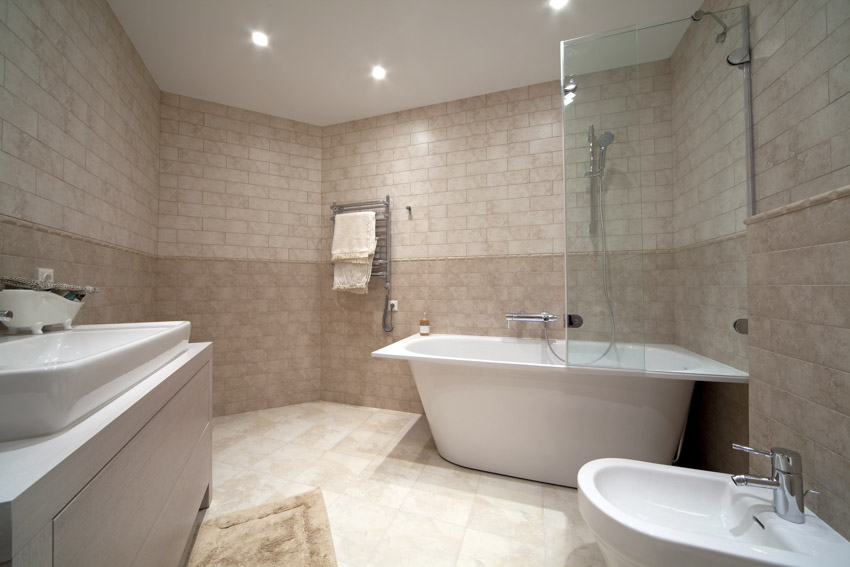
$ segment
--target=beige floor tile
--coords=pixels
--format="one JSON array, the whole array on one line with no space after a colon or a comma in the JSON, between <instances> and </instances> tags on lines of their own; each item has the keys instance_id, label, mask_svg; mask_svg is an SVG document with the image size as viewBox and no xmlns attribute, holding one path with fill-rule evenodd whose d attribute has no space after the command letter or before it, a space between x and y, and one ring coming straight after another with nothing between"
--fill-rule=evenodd
<instances>
[{"instance_id":1,"label":"beige floor tile","mask_svg":"<svg viewBox=\"0 0 850 567\"><path fill-rule=\"evenodd\" d=\"M341 409L332 413L325 418L322 423L337 427L353 429L360 426L374 415L378 409L359 406L343 406Z\"/></svg>"},{"instance_id":2,"label":"beige floor tile","mask_svg":"<svg viewBox=\"0 0 850 567\"><path fill-rule=\"evenodd\" d=\"M257 412L249 412L245 413L217 417L212 420L214 428L223 428L241 433L247 433L253 435L262 435L266 430L274 425L274 420L268 416Z\"/></svg>"},{"instance_id":3,"label":"beige floor tile","mask_svg":"<svg viewBox=\"0 0 850 567\"><path fill-rule=\"evenodd\" d=\"M497 475L490 473L481 473L477 494L511 502L534 506L543 507L543 485L537 482Z\"/></svg>"},{"instance_id":4,"label":"beige floor tile","mask_svg":"<svg viewBox=\"0 0 850 567\"><path fill-rule=\"evenodd\" d=\"M309 421L291 417L278 420L270 427L264 429L262 436L269 438L288 442L312 429L316 424Z\"/></svg>"},{"instance_id":5,"label":"beige floor tile","mask_svg":"<svg viewBox=\"0 0 850 567\"><path fill-rule=\"evenodd\" d=\"M397 434L408 428L422 416L415 414L403 412L398 412L390 410L378 411L362 424L362 428L382 433L393 435Z\"/></svg>"},{"instance_id":6,"label":"beige floor tile","mask_svg":"<svg viewBox=\"0 0 850 567\"><path fill-rule=\"evenodd\" d=\"M248 467L253 470L286 479L294 480L325 454L323 450L285 442L280 449L269 454L266 458L258 460Z\"/></svg>"},{"instance_id":7,"label":"beige floor tile","mask_svg":"<svg viewBox=\"0 0 850 567\"><path fill-rule=\"evenodd\" d=\"M211 505L206 514L205 520L213 518L232 511L245 509L260 505L265 502L273 495L286 487L291 481L253 471L243 471L233 476L219 485L214 487Z\"/></svg>"},{"instance_id":8,"label":"beige floor tile","mask_svg":"<svg viewBox=\"0 0 850 567\"><path fill-rule=\"evenodd\" d=\"M576 567L580 566L605 567L604 563L592 533L582 519L578 506L577 490L548 485L543 488L544 498L544 522L546 561L547 566L565 566Z\"/></svg>"},{"instance_id":9,"label":"beige floor tile","mask_svg":"<svg viewBox=\"0 0 850 567\"><path fill-rule=\"evenodd\" d=\"M232 429L229 429L223 426L218 426L214 424L212 434L212 443L213 451L220 451L225 449L237 442L247 437L247 433L241 433Z\"/></svg>"},{"instance_id":10,"label":"beige floor tile","mask_svg":"<svg viewBox=\"0 0 850 567\"><path fill-rule=\"evenodd\" d=\"M307 484L324 488L336 492L343 493L348 486L357 480L358 476L369 464L369 460L328 451L315 461L307 466L294 480Z\"/></svg>"},{"instance_id":11,"label":"beige floor tile","mask_svg":"<svg viewBox=\"0 0 850 567\"><path fill-rule=\"evenodd\" d=\"M414 480L408 483L387 481L366 477L368 478L359 478L353 481L346 487L344 495L362 500L379 504L386 507L398 509L406 499L412 487Z\"/></svg>"},{"instance_id":12,"label":"beige floor tile","mask_svg":"<svg viewBox=\"0 0 850 567\"><path fill-rule=\"evenodd\" d=\"M477 475L466 474L465 476L453 471L445 471L437 472L426 467L420 475L401 507L402 510L419 514L432 518L449 522L463 526L467 524L474 501L477 484Z\"/></svg>"},{"instance_id":13,"label":"beige floor tile","mask_svg":"<svg viewBox=\"0 0 850 567\"><path fill-rule=\"evenodd\" d=\"M376 432L366 429L356 429L338 443L332 447L332 451L367 458L373 458L377 456L393 441L394 437L390 435Z\"/></svg>"},{"instance_id":14,"label":"beige floor tile","mask_svg":"<svg viewBox=\"0 0 850 567\"><path fill-rule=\"evenodd\" d=\"M213 458L212 465L212 484L214 490L229 479L246 470L245 468L230 465L217 460Z\"/></svg>"},{"instance_id":15,"label":"beige floor tile","mask_svg":"<svg viewBox=\"0 0 850 567\"><path fill-rule=\"evenodd\" d=\"M503 537L468 528L465 532L457 567L539 567L545 563L545 553L543 547L514 541Z\"/></svg>"},{"instance_id":16,"label":"beige floor tile","mask_svg":"<svg viewBox=\"0 0 850 567\"><path fill-rule=\"evenodd\" d=\"M358 567L365 566L396 514L397 510L342 495L327 509L337 557L339 561Z\"/></svg>"},{"instance_id":17,"label":"beige floor tile","mask_svg":"<svg viewBox=\"0 0 850 567\"><path fill-rule=\"evenodd\" d=\"M338 427L329 425L322 423L315 425L301 434L291 439L290 442L326 450L330 450L351 433L351 429Z\"/></svg>"},{"instance_id":18,"label":"beige floor tile","mask_svg":"<svg viewBox=\"0 0 850 567\"><path fill-rule=\"evenodd\" d=\"M468 523L468 527L477 530L500 536L516 541L542 547L545 542L543 508L539 505L532 505L478 494L475 498Z\"/></svg>"},{"instance_id":19,"label":"beige floor tile","mask_svg":"<svg viewBox=\"0 0 850 567\"><path fill-rule=\"evenodd\" d=\"M415 514L401 511L396 515L368 563L369 567L453 567L456 562L463 538L465 527Z\"/></svg>"},{"instance_id":20,"label":"beige floor tile","mask_svg":"<svg viewBox=\"0 0 850 567\"><path fill-rule=\"evenodd\" d=\"M228 464L244 468L248 468L255 463L281 448L283 442L258 436L248 435L224 449L216 452L214 456L215 459Z\"/></svg>"}]
</instances>

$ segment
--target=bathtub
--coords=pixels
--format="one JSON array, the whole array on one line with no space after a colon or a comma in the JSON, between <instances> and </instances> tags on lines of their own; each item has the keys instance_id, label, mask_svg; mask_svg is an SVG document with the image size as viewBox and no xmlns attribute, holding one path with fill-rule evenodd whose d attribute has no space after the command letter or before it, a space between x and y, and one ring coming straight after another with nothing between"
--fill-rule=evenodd
<instances>
[{"instance_id":1,"label":"bathtub","mask_svg":"<svg viewBox=\"0 0 850 567\"><path fill-rule=\"evenodd\" d=\"M672 345L621 345L601 363L618 364L621 368L567 367L552 356L544 340L451 335L411 336L371 353L375 357L408 360L439 453L446 460L465 467L564 486L577 487L577 471L585 463L598 458L617 457L667 464L672 463L686 422L694 381L746 382L748 377L739 371ZM591 361L605 349L601 343L570 341L570 361ZM564 352L564 341L554 341L555 351ZM644 359L652 371L643 371Z\"/></svg>"}]
</instances>

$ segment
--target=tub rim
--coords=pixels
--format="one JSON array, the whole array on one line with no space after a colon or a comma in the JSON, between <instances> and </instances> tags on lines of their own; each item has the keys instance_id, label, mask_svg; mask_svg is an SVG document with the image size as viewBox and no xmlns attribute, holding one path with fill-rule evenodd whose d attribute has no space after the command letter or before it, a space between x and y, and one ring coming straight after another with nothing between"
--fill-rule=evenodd
<instances>
[{"instance_id":1,"label":"tub rim","mask_svg":"<svg viewBox=\"0 0 850 567\"><path fill-rule=\"evenodd\" d=\"M641 369L605 368L521 362L501 361L421 354L408 350L407 346L412 343L439 338L451 338L484 340L490 342L513 342L518 343L527 342L541 343L546 339L534 338L502 337L477 335L433 334L426 336L416 334L403 338L372 352L371 357L389 359L426 362L437 364L458 365L477 367L493 365L507 367L536 368L555 371L564 370L566 374L579 372L599 376L622 376L629 373L638 374L644 377L671 380L696 381L747 384L750 376L686 373Z\"/></svg>"}]
</instances>

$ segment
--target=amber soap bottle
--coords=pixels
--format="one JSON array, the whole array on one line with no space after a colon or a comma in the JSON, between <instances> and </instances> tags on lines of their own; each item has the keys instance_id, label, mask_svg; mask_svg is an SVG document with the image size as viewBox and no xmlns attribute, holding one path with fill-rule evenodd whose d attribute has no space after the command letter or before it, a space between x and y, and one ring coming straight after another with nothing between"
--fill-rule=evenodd
<instances>
[{"instance_id":1,"label":"amber soap bottle","mask_svg":"<svg viewBox=\"0 0 850 567\"><path fill-rule=\"evenodd\" d=\"M430 321L427 317L427 313L423 313L422 319L420 321L420 336L426 336L430 335Z\"/></svg>"}]
</instances>

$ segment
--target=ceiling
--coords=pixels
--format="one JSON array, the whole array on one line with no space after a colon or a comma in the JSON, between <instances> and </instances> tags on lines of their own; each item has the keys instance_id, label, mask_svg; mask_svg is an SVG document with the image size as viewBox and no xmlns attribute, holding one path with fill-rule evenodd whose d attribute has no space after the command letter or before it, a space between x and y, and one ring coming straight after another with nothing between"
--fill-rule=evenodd
<instances>
[{"instance_id":1,"label":"ceiling","mask_svg":"<svg viewBox=\"0 0 850 567\"><path fill-rule=\"evenodd\" d=\"M536 83L559 79L559 41L634 25L641 27L687 18L701 6L702 0L571 0L563 10L553 11L546 0L109 0L110 4L161 89L167 91L323 126ZM257 48L249 38L254 29L269 35L269 48ZM387 68L387 78L377 82L369 74L375 64Z\"/></svg>"}]
</instances>

